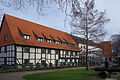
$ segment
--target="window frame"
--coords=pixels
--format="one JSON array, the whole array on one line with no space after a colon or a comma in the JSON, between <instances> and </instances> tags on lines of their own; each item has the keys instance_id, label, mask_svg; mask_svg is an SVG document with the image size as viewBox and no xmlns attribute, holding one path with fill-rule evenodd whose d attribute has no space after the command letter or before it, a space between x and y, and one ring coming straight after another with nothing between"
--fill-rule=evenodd
<instances>
[{"instance_id":1,"label":"window frame","mask_svg":"<svg viewBox=\"0 0 120 80\"><path fill-rule=\"evenodd\" d=\"M55 54L60 54L60 50L55 50Z\"/></svg>"},{"instance_id":2,"label":"window frame","mask_svg":"<svg viewBox=\"0 0 120 80\"><path fill-rule=\"evenodd\" d=\"M46 54L46 49L44 48L41 49L41 54ZM43 50L44 50L44 51L43 52Z\"/></svg>"},{"instance_id":3,"label":"window frame","mask_svg":"<svg viewBox=\"0 0 120 80\"><path fill-rule=\"evenodd\" d=\"M4 37L4 42L8 41L7 40L7 34L5 34Z\"/></svg>"},{"instance_id":4,"label":"window frame","mask_svg":"<svg viewBox=\"0 0 120 80\"><path fill-rule=\"evenodd\" d=\"M52 40L51 39L47 39L47 43L52 43Z\"/></svg>"},{"instance_id":5,"label":"window frame","mask_svg":"<svg viewBox=\"0 0 120 80\"><path fill-rule=\"evenodd\" d=\"M64 42L61 43L63 44L61 45L66 46L66 43Z\"/></svg>"},{"instance_id":6,"label":"window frame","mask_svg":"<svg viewBox=\"0 0 120 80\"><path fill-rule=\"evenodd\" d=\"M37 41L42 42L43 42L43 38L37 37Z\"/></svg>"},{"instance_id":7,"label":"window frame","mask_svg":"<svg viewBox=\"0 0 120 80\"><path fill-rule=\"evenodd\" d=\"M24 53L29 53L30 52L30 48L28 47L24 47Z\"/></svg>"},{"instance_id":8,"label":"window frame","mask_svg":"<svg viewBox=\"0 0 120 80\"><path fill-rule=\"evenodd\" d=\"M28 40L30 40L30 35L24 34L22 34L23 39Z\"/></svg>"},{"instance_id":9,"label":"window frame","mask_svg":"<svg viewBox=\"0 0 120 80\"><path fill-rule=\"evenodd\" d=\"M60 42L56 40L55 43L55 44L59 45L60 43Z\"/></svg>"},{"instance_id":10,"label":"window frame","mask_svg":"<svg viewBox=\"0 0 120 80\"><path fill-rule=\"evenodd\" d=\"M48 49L48 54L51 54L51 49Z\"/></svg>"}]
</instances>

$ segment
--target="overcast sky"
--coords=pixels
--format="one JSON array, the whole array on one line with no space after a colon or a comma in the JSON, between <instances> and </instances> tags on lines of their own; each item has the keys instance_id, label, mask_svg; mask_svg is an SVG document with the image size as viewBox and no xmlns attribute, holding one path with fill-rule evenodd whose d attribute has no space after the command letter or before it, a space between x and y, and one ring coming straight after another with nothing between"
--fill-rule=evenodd
<instances>
[{"instance_id":1,"label":"overcast sky","mask_svg":"<svg viewBox=\"0 0 120 80\"><path fill-rule=\"evenodd\" d=\"M56 29L61 30L65 32L70 32L70 29L67 27L68 25L65 27L64 26L64 15L60 10L59 12L56 8L52 9L51 9L47 11L45 16L39 16L39 17L38 19L38 15L37 15L35 10L32 8L29 9L21 12L19 11L15 11L9 8L5 8L4 6L0 5L2 9L3 8L4 8L3 13L4 13L14 16L30 21L43 25ZM110 36L113 34L118 33L120 32L120 9L119 11L120 5L120 0L96 0L96 8L100 9L100 11L108 10L107 11L107 16L112 20L107 24L105 25L105 29L106 29L108 33L106 38L104 39L106 40L110 40Z\"/></svg>"}]
</instances>

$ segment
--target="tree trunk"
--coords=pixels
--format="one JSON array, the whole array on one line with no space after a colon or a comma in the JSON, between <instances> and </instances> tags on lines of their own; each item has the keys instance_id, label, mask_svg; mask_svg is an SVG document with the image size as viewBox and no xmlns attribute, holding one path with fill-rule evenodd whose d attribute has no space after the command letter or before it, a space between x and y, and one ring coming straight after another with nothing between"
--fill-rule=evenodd
<instances>
[{"instance_id":1,"label":"tree trunk","mask_svg":"<svg viewBox=\"0 0 120 80\"><path fill-rule=\"evenodd\" d=\"M88 51L88 40L86 40L86 69L88 72L89 68L89 64Z\"/></svg>"}]
</instances>

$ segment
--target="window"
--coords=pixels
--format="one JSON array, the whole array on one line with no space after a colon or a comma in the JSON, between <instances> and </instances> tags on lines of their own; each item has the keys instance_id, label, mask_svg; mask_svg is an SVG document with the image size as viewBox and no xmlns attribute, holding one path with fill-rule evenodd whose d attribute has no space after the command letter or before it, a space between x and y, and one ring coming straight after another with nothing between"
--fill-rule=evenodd
<instances>
[{"instance_id":1,"label":"window","mask_svg":"<svg viewBox=\"0 0 120 80\"><path fill-rule=\"evenodd\" d=\"M68 46L71 47L75 47L75 44L68 43Z\"/></svg>"},{"instance_id":2,"label":"window","mask_svg":"<svg viewBox=\"0 0 120 80\"><path fill-rule=\"evenodd\" d=\"M55 53L58 54L61 52L58 50L56 50Z\"/></svg>"},{"instance_id":3,"label":"window","mask_svg":"<svg viewBox=\"0 0 120 80\"><path fill-rule=\"evenodd\" d=\"M47 39L47 43L52 43L52 40L51 39Z\"/></svg>"},{"instance_id":4,"label":"window","mask_svg":"<svg viewBox=\"0 0 120 80\"><path fill-rule=\"evenodd\" d=\"M65 46L66 45L65 42L62 42L62 45Z\"/></svg>"},{"instance_id":5,"label":"window","mask_svg":"<svg viewBox=\"0 0 120 80\"><path fill-rule=\"evenodd\" d=\"M73 56L73 52L71 50L71 56Z\"/></svg>"},{"instance_id":6,"label":"window","mask_svg":"<svg viewBox=\"0 0 120 80\"><path fill-rule=\"evenodd\" d=\"M5 33L4 38L4 42L8 41L7 40L7 35Z\"/></svg>"},{"instance_id":7,"label":"window","mask_svg":"<svg viewBox=\"0 0 120 80\"><path fill-rule=\"evenodd\" d=\"M28 47L24 47L24 51L25 53L29 53L30 52L30 48Z\"/></svg>"},{"instance_id":8,"label":"window","mask_svg":"<svg viewBox=\"0 0 120 80\"><path fill-rule=\"evenodd\" d=\"M38 36L37 40L40 42L43 42L43 38L39 38Z\"/></svg>"},{"instance_id":9,"label":"window","mask_svg":"<svg viewBox=\"0 0 120 80\"><path fill-rule=\"evenodd\" d=\"M41 60L41 64L44 65L46 64L46 60Z\"/></svg>"},{"instance_id":10,"label":"window","mask_svg":"<svg viewBox=\"0 0 120 80\"><path fill-rule=\"evenodd\" d=\"M56 43L58 46L59 42L60 41L55 41L55 45Z\"/></svg>"},{"instance_id":11,"label":"window","mask_svg":"<svg viewBox=\"0 0 120 80\"><path fill-rule=\"evenodd\" d=\"M75 56L78 56L77 52L75 52Z\"/></svg>"},{"instance_id":12,"label":"window","mask_svg":"<svg viewBox=\"0 0 120 80\"><path fill-rule=\"evenodd\" d=\"M41 49L41 53L44 54L46 53L46 50L45 49Z\"/></svg>"},{"instance_id":13,"label":"window","mask_svg":"<svg viewBox=\"0 0 120 80\"><path fill-rule=\"evenodd\" d=\"M25 60L25 64L29 64L29 59L25 59L24 62Z\"/></svg>"},{"instance_id":14,"label":"window","mask_svg":"<svg viewBox=\"0 0 120 80\"><path fill-rule=\"evenodd\" d=\"M31 40L30 39L30 35L23 34L23 39Z\"/></svg>"},{"instance_id":15,"label":"window","mask_svg":"<svg viewBox=\"0 0 120 80\"><path fill-rule=\"evenodd\" d=\"M49 48L48 50L48 54L51 54L51 50Z\"/></svg>"},{"instance_id":16,"label":"window","mask_svg":"<svg viewBox=\"0 0 120 80\"><path fill-rule=\"evenodd\" d=\"M68 55L68 51L66 51L66 55Z\"/></svg>"}]
</instances>

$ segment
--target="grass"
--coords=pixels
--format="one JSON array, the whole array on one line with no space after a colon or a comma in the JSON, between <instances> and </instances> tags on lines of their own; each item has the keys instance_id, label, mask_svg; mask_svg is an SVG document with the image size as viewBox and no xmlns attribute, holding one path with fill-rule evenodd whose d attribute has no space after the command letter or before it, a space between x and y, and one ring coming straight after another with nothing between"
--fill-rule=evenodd
<instances>
[{"instance_id":1,"label":"grass","mask_svg":"<svg viewBox=\"0 0 120 80\"><path fill-rule=\"evenodd\" d=\"M51 72L39 73L35 74L31 74L24 76L25 79L30 80L96 80L98 79L89 78L89 77L98 73L99 72L91 71L87 71L84 69L78 69L76 70L71 70L63 71Z\"/></svg>"}]
</instances>

